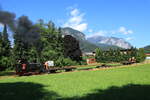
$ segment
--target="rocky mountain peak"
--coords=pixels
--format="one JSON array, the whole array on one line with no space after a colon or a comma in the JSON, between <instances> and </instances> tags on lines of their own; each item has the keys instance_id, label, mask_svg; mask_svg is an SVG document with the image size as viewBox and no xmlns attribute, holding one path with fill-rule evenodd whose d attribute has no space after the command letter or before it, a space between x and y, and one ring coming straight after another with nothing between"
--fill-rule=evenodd
<instances>
[{"instance_id":1,"label":"rocky mountain peak","mask_svg":"<svg viewBox=\"0 0 150 100\"><path fill-rule=\"evenodd\" d=\"M96 38L94 37L87 38L88 41L93 43L96 44L103 44L112 45L127 49L131 48L133 46L131 44L127 42L123 39L121 38L111 37L97 36Z\"/></svg>"}]
</instances>

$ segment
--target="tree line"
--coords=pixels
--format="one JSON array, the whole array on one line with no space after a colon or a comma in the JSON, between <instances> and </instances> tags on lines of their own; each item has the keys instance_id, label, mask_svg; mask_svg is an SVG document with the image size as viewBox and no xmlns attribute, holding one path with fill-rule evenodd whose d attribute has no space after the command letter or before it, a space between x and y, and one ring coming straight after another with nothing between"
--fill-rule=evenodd
<instances>
[{"instance_id":1,"label":"tree line","mask_svg":"<svg viewBox=\"0 0 150 100\"><path fill-rule=\"evenodd\" d=\"M99 48L96 49L95 52L96 50L96 54L95 58L97 62L103 62L101 63L111 62L121 62L134 60L135 62L139 63L143 61L144 61L146 56L145 55L144 50L143 48L137 49L132 47L131 49L127 49L125 50L119 49L115 50L111 49L107 51L104 51Z\"/></svg>"},{"instance_id":2,"label":"tree line","mask_svg":"<svg viewBox=\"0 0 150 100\"><path fill-rule=\"evenodd\" d=\"M82 56L82 53L79 46L79 43L74 37L70 36L63 36L61 33L61 28L57 28L53 22L51 21L50 21L47 23L45 23L42 19L38 20L38 22L33 24L31 20L26 16L22 16L17 19L15 28L13 32L13 37L14 41L13 42L11 46L11 43L12 41L9 40L8 31L9 28L7 24L4 24L4 27L2 32L0 32L0 67L4 67L8 68L14 66L18 63L18 60L24 60L29 62L40 63L44 63L45 61L52 60L55 62L55 66L59 66L59 67L63 66L67 66L80 64L80 62L82 59L81 54Z\"/></svg>"}]
</instances>

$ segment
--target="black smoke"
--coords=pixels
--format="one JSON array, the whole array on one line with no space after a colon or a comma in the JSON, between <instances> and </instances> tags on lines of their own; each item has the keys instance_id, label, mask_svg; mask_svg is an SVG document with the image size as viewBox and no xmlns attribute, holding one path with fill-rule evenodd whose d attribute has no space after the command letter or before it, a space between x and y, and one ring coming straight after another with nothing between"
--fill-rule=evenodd
<instances>
[{"instance_id":1,"label":"black smoke","mask_svg":"<svg viewBox=\"0 0 150 100\"><path fill-rule=\"evenodd\" d=\"M0 10L0 23L8 25L11 30L14 31L15 29L15 18L17 16L13 13L6 11Z\"/></svg>"},{"instance_id":2,"label":"black smoke","mask_svg":"<svg viewBox=\"0 0 150 100\"><path fill-rule=\"evenodd\" d=\"M26 16L22 16L17 19L15 19L16 15L13 13L6 11L0 10L0 23L4 25L7 25L11 30L14 34L15 35L19 36L17 37L19 38L26 44L32 44L40 38L39 29L39 28L34 25L31 20L28 20L30 19Z\"/></svg>"},{"instance_id":3,"label":"black smoke","mask_svg":"<svg viewBox=\"0 0 150 100\"><path fill-rule=\"evenodd\" d=\"M17 21L16 33L15 33L21 40L23 42L27 45L36 45L37 41L40 39L40 35L39 30L40 32L39 28L32 23L27 16L21 16Z\"/></svg>"}]
</instances>

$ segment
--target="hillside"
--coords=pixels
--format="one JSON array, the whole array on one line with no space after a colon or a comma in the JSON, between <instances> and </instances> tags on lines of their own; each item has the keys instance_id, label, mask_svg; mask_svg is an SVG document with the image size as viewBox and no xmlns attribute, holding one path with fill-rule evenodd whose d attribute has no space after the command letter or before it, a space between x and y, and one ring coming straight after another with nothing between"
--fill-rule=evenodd
<instances>
[{"instance_id":1,"label":"hillside","mask_svg":"<svg viewBox=\"0 0 150 100\"><path fill-rule=\"evenodd\" d=\"M143 48L146 50L150 50L150 45L146 46Z\"/></svg>"},{"instance_id":2,"label":"hillside","mask_svg":"<svg viewBox=\"0 0 150 100\"><path fill-rule=\"evenodd\" d=\"M145 53L150 53L150 45L144 47Z\"/></svg>"},{"instance_id":3,"label":"hillside","mask_svg":"<svg viewBox=\"0 0 150 100\"><path fill-rule=\"evenodd\" d=\"M120 47L118 47L113 45L98 43L100 44L95 44L87 40L86 41L85 34L81 32L68 27L65 28L62 28L62 34L65 35L70 35L74 37L78 40L79 40L81 50L83 51L81 52L92 52L97 48L101 48L103 50L107 50L111 48L115 49L118 48Z\"/></svg>"},{"instance_id":4,"label":"hillside","mask_svg":"<svg viewBox=\"0 0 150 100\"><path fill-rule=\"evenodd\" d=\"M77 30L75 30L69 27L65 27L67 28L62 28L62 30L61 30L63 35L70 35L74 37L78 40L80 41L81 40L87 40L85 38L85 34Z\"/></svg>"}]
</instances>

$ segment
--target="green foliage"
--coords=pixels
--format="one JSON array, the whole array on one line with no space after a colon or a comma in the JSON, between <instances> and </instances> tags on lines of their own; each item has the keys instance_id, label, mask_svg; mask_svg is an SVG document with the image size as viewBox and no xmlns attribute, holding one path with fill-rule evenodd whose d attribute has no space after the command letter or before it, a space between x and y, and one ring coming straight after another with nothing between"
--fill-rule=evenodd
<instances>
[{"instance_id":1,"label":"green foliage","mask_svg":"<svg viewBox=\"0 0 150 100\"><path fill-rule=\"evenodd\" d=\"M73 51L76 51L74 52L72 52L71 56L65 56L65 50L70 49L69 47L66 48L64 44L64 39L62 36L62 29L60 28L56 28L54 23L51 21L47 22L49 23L44 23L44 21L43 20L39 20L38 23L34 24L31 22L27 16L22 16L17 19L15 28L14 39L14 44L12 49L8 37L7 31L7 27L5 24L3 32L1 32L0 37L0 66L5 66L7 67L13 64L14 65L18 63L18 60L26 60L29 62L40 62L42 63L46 61L51 60L59 62L60 59L63 58L63 64L60 64L60 66L66 66L78 64L75 62L76 61L77 61L80 62L81 58L81 52L79 49L79 42L74 42L76 43L74 47L74 44L71 44L71 46L76 48L76 46L78 50L77 53L75 48ZM72 59L72 60L66 58L64 57L69 57ZM65 43L68 44L68 41ZM75 61L72 61L73 60L75 60Z\"/></svg>"},{"instance_id":2,"label":"green foliage","mask_svg":"<svg viewBox=\"0 0 150 100\"><path fill-rule=\"evenodd\" d=\"M2 35L2 48L3 48L1 53L4 53L1 55L8 57L9 57L11 53L11 49L10 42L8 38L7 27L5 23Z\"/></svg>"},{"instance_id":3,"label":"green foliage","mask_svg":"<svg viewBox=\"0 0 150 100\"><path fill-rule=\"evenodd\" d=\"M75 38L70 35L66 35L63 40L64 40L64 56L67 57L68 57L74 61L80 62L82 60L82 56L81 58L82 54L82 53L80 49L79 42L79 41L75 39Z\"/></svg>"},{"instance_id":4,"label":"green foliage","mask_svg":"<svg viewBox=\"0 0 150 100\"><path fill-rule=\"evenodd\" d=\"M145 60L146 56L144 52L144 49L142 48L140 48L137 53L137 54L136 58L137 62L143 62Z\"/></svg>"},{"instance_id":5,"label":"green foliage","mask_svg":"<svg viewBox=\"0 0 150 100\"><path fill-rule=\"evenodd\" d=\"M31 49L29 49L28 55L30 56L28 60L30 62L40 62L40 59L37 51L35 47L31 47Z\"/></svg>"},{"instance_id":6,"label":"green foliage","mask_svg":"<svg viewBox=\"0 0 150 100\"><path fill-rule=\"evenodd\" d=\"M82 59L79 63L81 65L87 65L86 59Z\"/></svg>"},{"instance_id":7,"label":"green foliage","mask_svg":"<svg viewBox=\"0 0 150 100\"><path fill-rule=\"evenodd\" d=\"M14 56L13 54L15 60L14 64L18 62L16 61L20 59L25 59L29 61L31 61L36 60L40 58L40 52L39 47L41 47L39 42L40 41L39 30L37 26L33 25L31 21L29 20L27 16L21 16L18 20L17 26L16 29L16 33L14 35L14 45L13 52Z\"/></svg>"},{"instance_id":8,"label":"green foliage","mask_svg":"<svg viewBox=\"0 0 150 100\"><path fill-rule=\"evenodd\" d=\"M95 57L97 62L103 62L101 63L109 62L107 63L112 62L118 62L129 61L129 59L134 58L136 58L134 59L138 61L136 62L141 62L145 60L145 57L144 50L139 49L138 51L137 49L132 47L131 49L123 50L119 49L115 50L111 49L108 51L102 51L101 49L97 48L96 51L96 55Z\"/></svg>"},{"instance_id":9,"label":"green foliage","mask_svg":"<svg viewBox=\"0 0 150 100\"><path fill-rule=\"evenodd\" d=\"M70 66L77 65L79 64L75 61L73 61L69 58L66 58L60 57L56 60L55 65L56 66L61 67L66 66Z\"/></svg>"},{"instance_id":10,"label":"green foliage","mask_svg":"<svg viewBox=\"0 0 150 100\"><path fill-rule=\"evenodd\" d=\"M44 23L41 19L40 23L37 23L38 28L39 26L40 32L41 48L41 61L44 62L48 60L51 60L56 61L59 57L63 56L63 40L62 36L60 32L61 29L59 28L60 29L55 28L55 26L53 22L51 22L51 21L46 24L44 24Z\"/></svg>"},{"instance_id":11,"label":"green foliage","mask_svg":"<svg viewBox=\"0 0 150 100\"><path fill-rule=\"evenodd\" d=\"M56 51L46 48L42 51L42 61L52 60L56 61L57 58L58 60L58 53Z\"/></svg>"},{"instance_id":12,"label":"green foliage","mask_svg":"<svg viewBox=\"0 0 150 100\"><path fill-rule=\"evenodd\" d=\"M12 67L11 51L10 40L9 42L7 30L7 26L5 23L4 27L3 32L0 33L0 68L2 66L3 67L7 67L5 68Z\"/></svg>"},{"instance_id":13,"label":"green foliage","mask_svg":"<svg viewBox=\"0 0 150 100\"><path fill-rule=\"evenodd\" d=\"M95 52L96 50L96 55L95 56L96 62L100 62L103 61L103 53L101 49L100 48L96 48Z\"/></svg>"},{"instance_id":14,"label":"green foliage","mask_svg":"<svg viewBox=\"0 0 150 100\"><path fill-rule=\"evenodd\" d=\"M2 51L3 53L2 41L3 43L2 37L2 33L0 31L0 56L4 56L3 55Z\"/></svg>"},{"instance_id":15,"label":"green foliage","mask_svg":"<svg viewBox=\"0 0 150 100\"><path fill-rule=\"evenodd\" d=\"M5 68L12 67L12 61L10 57L1 56L0 59L0 68L2 66L3 67L7 67Z\"/></svg>"}]
</instances>

